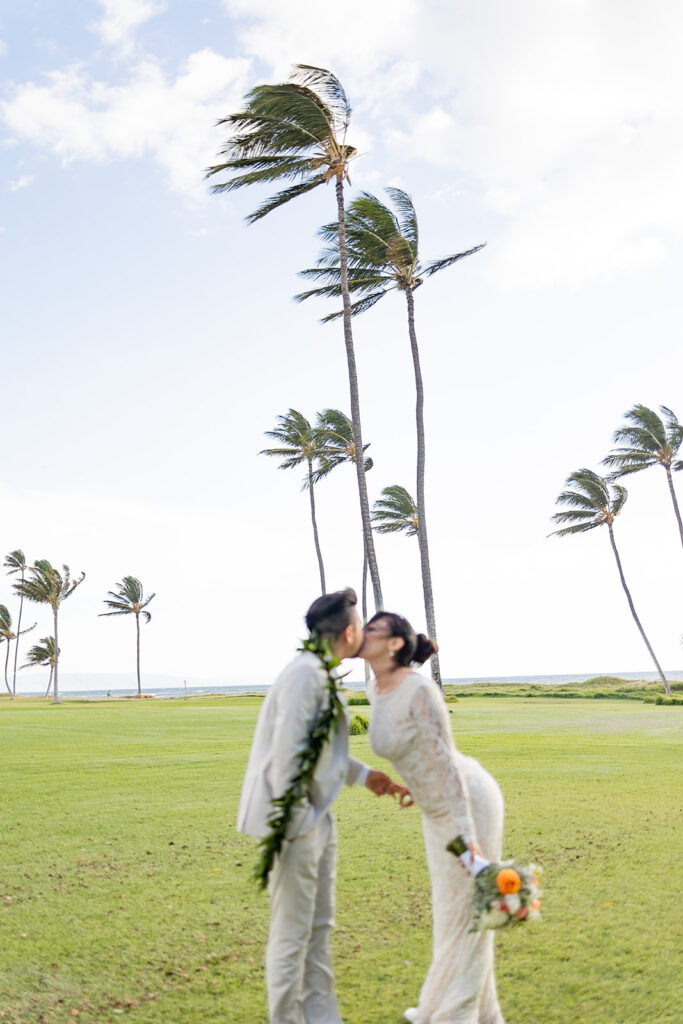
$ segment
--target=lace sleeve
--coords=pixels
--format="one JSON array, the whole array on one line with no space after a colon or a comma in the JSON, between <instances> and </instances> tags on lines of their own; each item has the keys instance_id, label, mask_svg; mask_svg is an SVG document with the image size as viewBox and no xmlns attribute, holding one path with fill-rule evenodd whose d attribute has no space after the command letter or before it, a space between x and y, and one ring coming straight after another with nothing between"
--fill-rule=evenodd
<instances>
[{"instance_id":1,"label":"lace sleeve","mask_svg":"<svg viewBox=\"0 0 683 1024\"><path fill-rule=\"evenodd\" d=\"M409 713L415 727L415 742L413 756L419 757L422 763L422 773L429 779L430 799L434 811L438 803L439 813L452 819L453 836L462 835L467 843L476 842L476 837L466 779L458 767L446 706L433 684L419 686L415 691L410 702Z\"/></svg>"}]
</instances>

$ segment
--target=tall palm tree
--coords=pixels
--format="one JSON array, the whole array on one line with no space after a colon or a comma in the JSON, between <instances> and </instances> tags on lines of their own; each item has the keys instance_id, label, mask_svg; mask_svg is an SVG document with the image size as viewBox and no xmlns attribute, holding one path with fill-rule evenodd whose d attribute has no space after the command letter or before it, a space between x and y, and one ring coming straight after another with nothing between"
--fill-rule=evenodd
<instances>
[{"instance_id":1,"label":"tall palm tree","mask_svg":"<svg viewBox=\"0 0 683 1024\"><path fill-rule=\"evenodd\" d=\"M11 699L15 699L16 693L15 687L10 687L8 676L8 668L11 643L13 641L17 642L19 636L31 631L37 625L36 623L27 629L23 630L19 630L15 633L12 628L11 616L6 606L0 604L0 642L7 642L7 647L4 668L4 677L7 690L10 695Z\"/></svg>"},{"instance_id":2,"label":"tall palm tree","mask_svg":"<svg viewBox=\"0 0 683 1024\"><path fill-rule=\"evenodd\" d=\"M344 206L344 185L349 179L349 163L357 152L346 140L352 110L341 83L329 70L307 65L296 65L286 83L257 86L246 95L242 110L218 121L233 131L221 152L225 160L208 169L207 177L227 172L234 176L212 188L217 193L282 180L296 182L262 203L246 220L253 223L280 206L324 184L334 181L339 229L338 243L345 345L348 369L354 441L357 451L363 450L358 382L352 332ZM362 522L376 607L382 608L382 594L371 526L365 475L360 461L356 466Z\"/></svg>"},{"instance_id":3,"label":"tall palm tree","mask_svg":"<svg viewBox=\"0 0 683 1024\"><path fill-rule=\"evenodd\" d=\"M48 685L45 696L47 700L52 685L52 681L57 657L57 653L53 636L43 637L40 642L29 649L26 656L28 660L25 665L21 666L21 669L38 666L50 666L50 671Z\"/></svg>"},{"instance_id":4,"label":"tall palm tree","mask_svg":"<svg viewBox=\"0 0 683 1024\"><path fill-rule=\"evenodd\" d=\"M314 468L319 459L319 444L316 432L307 419L297 409L290 408L287 414L279 416L275 430L265 432L265 436L279 442L280 446L263 450L259 454L282 458L278 469L288 469L297 467L305 463L307 467L307 475L302 485L302 490L308 488L314 540L319 569L322 594L326 593L324 567L319 538L315 506L314 485L318 478L318 471Z\"/></svg>"},{"instance_id":5,"label":"tall palm tree","mask_svg":"<svg viewBox=\"0 0 683 1024\"><path fill-rule=\"evenodd\" d=\"M316 482L322 479L339 466L349 463L356 465L356 449L354 439L352 422L341 410L329 408L317 414L315 433L318 440L319 454L319 462L315 477ZM363 558L361 608L363 621L367 621L367 585L368 557L363 534ZM363 459L363 470L366 474L373 466L373 460L368 457ZM369 666L365 661L366 680L369 675ZM363 449L363 454L370 447L367 443Z\"/></svg>"},{"instance_id":6,"label":"tall palm tree","mask_svg":"<svg viewBox=\"0 0 683 1024\"><path fill-rule=\"evenodd\" d=\"M4 565L8 570L8 575L15 575L20 572L22 581L24 580L27 567L28 569L24 553L19 548L7 554ZM19 646L17 641L15 645L13 672L13 683L12 688L14 693L16 693L16 679L18 650ZM20 632L23 607L23 595L20 600L17 628Z\"/></svg>"},{"instance_id":7,"label":"tall palm tree","mask_svg":"<svg viewBox=\"0 0 683 1024\"><path fill-rule=\"evenodd\" d=\"M60 606L86 578L83 571L78 579L71 579L70 568L66 565L62 565L62 572L58 571L48 560L36 560L29 570L27 578L14 584L14 589L18 594L35 603L51 605L53 616L55 652L54 677L54 703L60 703L58 678L59 658L60 650L58 644L58 619Z\"/></svg>"},{"instance_id":8,"label":"tall palm tree","mask_svg":"<svg viewBox=\"0 0 683 1024\"><path fill-rule=\"evenodd\" d=\"M614 442L622 442L622 446L615 449L603 460L603 464L613 468L612 477L617 478L657 465L664 468L682 543L683 545L683 525L671 473L683 469L683 461L674 459L683 443L683 426L669 407L659 406L664 420L657 413L641 404L637 404L624 415L630 424L617 430L614 435Z\"/></svg>"},{"instance_id":9,"label":"tall palm tree","mask_svg":"<svg viewBox=\"0 0 683 1024\"><path fill-rule=\"evenodd\" d=\"M358 297L351 307L352 316L372 307L390 291L403 292L406 301L408 329L416 388L416 421L417 443L416 486L418 517L418 536L426 620L429 634L436 640L437 635L428 539L425 494L426 448L424 422L424 390L415 322L414 291L428 278L482 249L482 245L423 264L419 258L417 217L410 195L399 188L386 188L393 210L370 193L364 192L350 204L346 214L346 230L349 266L348 285L350 292ZM316 267L302 272L300 276L320 282L319 286L296 296L300 302L314 295L338 297L343 293L338 238L340 221L323 226L319 233L327 245L320 255ZM432 677L441 686L439 660L436 654L431 661ZM332 321L342 314L338 311L323 318L323 322Z\"/></svg>"},{"instance_id":10,"label":"tall palm tree","mask_svg":"<svg viewBox=\"0 0 683 1024\"><path fill-rule=\"evenodd\" d=\"M140 664L140 616L142 615L147 623L151 620L151 614L145 609L155 596L155 592L145 598L142 585L139 579L131 576L124 576L122 582L115 585L115 590L108 592L108 596L104 600L105 605L113 610L105 613L100 613L100 617L134 614L136 621L136 658L138 697L142 698Z\"/></svg>"},{"instance_id":11,"label":"tall palm tree","mask_svg":"<svg viewBox=\"0 0 683 1024\"><path fill-rule=\"evenodd\" d=\"M615 557L621 583L633 618L661 679L667 694L671 692L669 684L651 646L636 612L631 595L626 583L619 554L615 543L613 525L615 519L622 510L627 498L627 490L623 487L614 483L585 468L571 474L566 481L566 489L556 498L556 504L568 506L551 517L557 524L570 523L550 535L561 536L585 532L607 524L611 546Z\"/></svg>"}]
</instances>

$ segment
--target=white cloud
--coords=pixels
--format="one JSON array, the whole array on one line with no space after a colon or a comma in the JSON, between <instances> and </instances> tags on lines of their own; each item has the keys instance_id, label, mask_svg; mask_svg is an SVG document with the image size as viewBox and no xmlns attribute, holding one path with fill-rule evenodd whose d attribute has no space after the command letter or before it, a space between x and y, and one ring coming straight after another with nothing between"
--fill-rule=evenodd
<instances>
[{"instance_id":1,"label":"white cloud","mask_svg":"<svg viewBox=\"0 0 683 1024\"><path fill-rule=\"evenodd\" d=\"M310 0L290 0L285 4L278 0L223 0L223 6L229 15L244 19L240 33L240 42L247 52L270 64L276 77L285 75L293 63L307 63L333 68L342 67L349 72L347 80L355 85L359 79L374 75L380 65L400 63L399 72L409 86L414 79L414 73L403 55L412 49L411 41L419 23L421 4L416 0L347 0L340 15L328 5Z\"/></svg>"},{"instance_id":2,"label":"white cloud","mask_svg":"<svg viewBox=\"0 0 683 1024\"><path fill-rule=\"evenodd\" d=\"M30 82L16 88L14 95L0 106L0 114L15 136L49 149L66 163L75 160L99 162L149 155L164 169L170 189L197 198L207 193L201 171L214 159L217 145L214 121L237 104L244 91L249 62L242 59L228 59L208 49L190 54L178 76L169 79L158 63L149 57L136 61L125 84L113 86L94 79L79 65L51 72L45 86Z\"/></svg>"},{"instance_id":3,"label":"white cloud","mask_svg":"<svg viewBox=\"0 0 683 1024\"><path fill-rule=\"evenodd\" d=\"M15 192L27 187L32 183L35 178L35 175L25 175L13 181L8 181L8 187L10 191Z\"/></svg>"},{"instance_id":4,"label":"white cloud","mask_svg":"<svg viewBox=\"0 0 683 1024\"><path fill-rule=\"evenodd\" d=\"M166 3L151 0L97 0L104 11L104 15L101 20L93 24L92 28L107 45L118 47L127 52L132 47L136 30L143 24L166 9Z\"/></svg>"}]
</instances>

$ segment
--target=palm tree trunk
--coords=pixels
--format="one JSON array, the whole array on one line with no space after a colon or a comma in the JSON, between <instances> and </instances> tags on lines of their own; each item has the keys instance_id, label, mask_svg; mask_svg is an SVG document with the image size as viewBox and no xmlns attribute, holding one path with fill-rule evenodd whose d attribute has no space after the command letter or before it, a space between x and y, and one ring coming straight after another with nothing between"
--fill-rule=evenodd
<instances>
[{"instance_id":1,"label":"palm tree trunk","mask_svg":"<svg viewBox=\"0 0 683 1024\"><path fill-rule=\"evenodd\" d=\"M316 517L312 468L312 460L308 459L309 490L311 513L315 546L318 562L321 584L321 593L324 595L326 591L324 568L319 539Z\"/></svg>"},{"instance_id":2,"label":"palm tree trunk","mask_svg":"<svg viewBox=\"0 0 683 1024\"><path fill-rule=\"evenodd\" d=\"M342 178L338 176L336 180L336 190L338 213L338 233L340 256L340 271L343 306L343 325L349 377L351 414L354 445L356 453L355 461L358 483L364 541L372 584L376 612L384 607L371 523L364 465L358 384L351 323L351 306L348 285L348 264L345 225L345 216Z\"/></svg>"},{"instance_id":3,"label":"palm tree trunk","mask_svg":"<svg viewBox=\"0 0 683 1024\"><path fill-rule=\"evenodd\" d=\"M364 556L363 560L362 581L362 596L361 605L363 624L367 623L367 586L368 566L367 551L363 543ZM370 669L369 662L363 658L365 680L366 688L370 678Z\"/></svg>"},{"instance_id":4,"label":"palm tree trunk","mask_svg":"<svg viewBox=\"0 0 683 1024\"><path fill-rule=\"evenodd\" d=\"M20 599L20 604L17 629L17 642L15 646L15 650L13 670L13 693L16 694L16 679L17 669L18 647L18 637L21 632L21 623L23 607L23 602L24 598L22 593ZM23 584L25 576L24 571L22 567L21 576L21 581Z\"/></svg>"},{"instance_id":5,"label":"palm tree trunk","mask_svg":"<svg viewBox=\"0 0 683 1024\"><path fill-rule=\"evenodd\" d=\"M6 687L11 699L15 699L15 695L13 693L8 680L8 666L10 650L10 646L11 646L9 638L6 640L7 645L7 649L5 661L4 674L5 681Z\"/></svg>"},{"instance_id":6,"label":"palm tree trunk","mask_svg":"<svg viewBox=\"0 0 683 1024\"><path fill-rule=\"evenodd\" d=\"M683 521L682 521L678 504L674 488L671 470L669 466L665 466L669 488L678 525L680 537L683 545Z\"/></svg>"},{"instance_id":7,"label":"palm tree trunk","mask_svg":"<svg viewBox=\"0 0 683 1024\"><path fill-rule=\"evenodd\" d=\"M50 671L48 687L45 695L45 699L47 700L52 686L52 682L53 676L54 666L50 664Z\"/></svg>"},{"instance_id":8,"label":"palm tree trunk","mask_svg":"<svg viewBox=\"0 0 683 1024\"><path fill-rule=\"evenodd\" d=\"M60 703L58 683L59 646L58 641L58 606L53 607L54 625L55 659L54 667L53 682L54 685L53 690L54 697L53 698L55 704Z\"/></svg>"},{"instance_id":9,"label":"palm tree trunk","mask_svg":"<svg viewBox=\"0 0 683 1024\"><path fill-rule=\"evenodd\" d=\"M624 577L620 559L614 539L612 524L608 522L609 533L611 545L615 556L622 586L626 595L630 610L643 640L654 663L665 688L665 692L670 696L671 690L669 684L649 642L635 610L631 596Z\"/></svg>"},{"instance_id":10,"label":"palm tree trunk","mask_svg":"<svg viewBox=\"0 0 683 1024\"><path fill-rule=\"evenodd\" d=\"M140 662L140 631L139 614L136 612L136 632L137 636L136 655L137 676L138 694L138 698L142 698L141 685Z\"/></svg>"},{"instance_id":11,"label":"palm tree trunk","mask_svg":"<svg viewBox=\"0 0 683 1024\"><path fill-rule=\"evenodd\" d=\"M414 296L412 290L406 290L406 296L408 311L408 324L416 388L417 467L416 501L418 513L418 534L424 601L428 635L436 642L437 638L434 603L429 554L425 501L425 476L426 452L424 422L424 392L414 318ZM443 691L438 654L431 657L431 672L434 681Z\"/></svg>"}]
</instances>

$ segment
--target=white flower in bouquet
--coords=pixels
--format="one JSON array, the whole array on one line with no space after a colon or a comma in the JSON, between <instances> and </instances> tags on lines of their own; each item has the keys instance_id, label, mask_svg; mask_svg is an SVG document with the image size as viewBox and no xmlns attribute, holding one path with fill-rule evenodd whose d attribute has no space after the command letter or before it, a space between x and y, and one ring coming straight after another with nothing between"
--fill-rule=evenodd
<instances>
[{"instance_id":1,"label":"white flower in bouquet","mask_svg":"<svg viewBox=\"0 0 683 1024\"><path fill-rule=\"evenodd\" d=\"M516 914L519 910L521 908L522 902L518 894L514 893L506 896L505 902L507 906L508 910L512 914Z\"/></svg>"},{"instance_id":2,"label":"white flower in bouquet","mask_svg":"<svg viewBox=\"0 0 683 1024\"><path fill-rule=\"evenodd\" d=\"M483 913L479 919L477 926L477 930L497 929L504 926L508 920L508 915L502 910L492 907Z\"/></svg>"}]
</instances>

